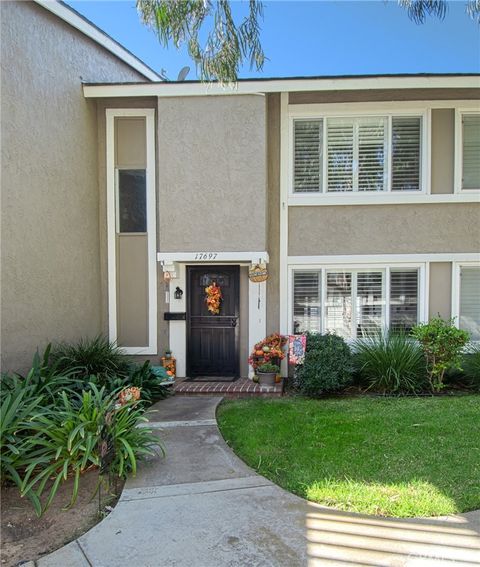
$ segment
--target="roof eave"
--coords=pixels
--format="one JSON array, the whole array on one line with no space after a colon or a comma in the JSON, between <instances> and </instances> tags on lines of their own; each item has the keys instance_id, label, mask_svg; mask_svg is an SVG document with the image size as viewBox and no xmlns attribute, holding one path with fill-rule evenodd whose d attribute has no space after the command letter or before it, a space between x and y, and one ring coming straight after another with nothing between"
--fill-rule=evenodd
<instances>
[{"instance_id":1,"label":"roof eave","mask_svg":"<svg viewBox=\"0 0 480 567\"><path fill-rule=\"evenodd\" d=\"M476 74L469 75L460 74L456 75L403 75L395 76L385 75L381 76L302 78L297 78L241 80L233 86L223 86L217 83L185 82L141 83L107 84L83 84L85 98L124 97L146 97L150 96L163 97L188 96L260 94L280 92L359 90L390 89L431 89L454 88L458 89L473 88L480 88L480 75Z\"/></svg>"}]
</instances>

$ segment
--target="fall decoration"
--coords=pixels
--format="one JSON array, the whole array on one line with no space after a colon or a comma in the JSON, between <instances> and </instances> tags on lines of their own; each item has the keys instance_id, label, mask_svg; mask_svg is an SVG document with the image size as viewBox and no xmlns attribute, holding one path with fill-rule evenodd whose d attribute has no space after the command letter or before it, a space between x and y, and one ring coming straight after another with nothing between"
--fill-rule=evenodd
<instances>
[{"instance_id":1,"label":"fall decoration","mask_svg":"<svg viewBox=\"0 0 480 567\"><path fill-rule=\"evenodd\" d=\"M222 294L220 286L218 286L214 280L209 286L205 288L206 297L205 300L208 311L213 314L217 316L220 312L220 308L222 299Z\"/></svg>"},{"instance_id":2,"label":"fall decoration","mask_svg":"<svg viewBox=\"0 0 480 567\"><path fill-rule=\"evenodd\" d=\"M278 364L285 356L284 348L287 343L288 337L275 333L270 335L255 345L248 361L252 368L256 371L259 365L272 362L273 363Z\"/></svg>"},{"instance_id":3,"label":"fall decoration","mask_svg":"<svg viewBox=\"0 0 480 567\"><path fill-rule=\"evenodd\" d=\"M129 387L122 390L119 394L119 402L121 406L122 406L132 401L138 401L141 395L139 387Z\"/></svg>"}]
</instances>

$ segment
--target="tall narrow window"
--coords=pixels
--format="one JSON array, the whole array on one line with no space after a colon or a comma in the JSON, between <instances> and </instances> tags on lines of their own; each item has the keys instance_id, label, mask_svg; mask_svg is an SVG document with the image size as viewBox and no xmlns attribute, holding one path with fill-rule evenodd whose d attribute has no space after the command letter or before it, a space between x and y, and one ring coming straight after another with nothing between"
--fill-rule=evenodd
<instances>
[{"instance_id":1,"label":"tall narrow window","mask_svg":"<svg viewBox=\"0 0 480 567\"><path fill-rule=\"evenodd\" d=\"M296 120L294 123L294 191L298 193L313 192L318 192L322 190L322 184L323 120Z\"/></svg>"},{"instance_id":2,"label":"tall narrow window","mask_svg":"<svg viewBox=\"0 0 480 567\"><path fill-rule=\"evenodd\" d=\"M414 325L418 322L418 269L414 269L392 268L390 272L390 329L398 331L409 332Z\"/></svg>"},{"instance_id":3,"label":"tall narrow window","mask_svg":"<svg viewBox=\"0 0 480 567\"><path fill-rule=\"evenodd\" d=\"M119 233L128 233L147 232L146 190L146 173L144 169L134 170L128 170L120 169L118 172L118 225L117 229Z\"/></svg>"},{"instance_id":4,"label":"tall narrow window","mask_svg":"<svg viewBox=\"0 0 480 567\"><path fill-rule=\"evenodd\" d=\"M480 114L472 115L465 114L462 118L462 127L463 133L462 138L463 142L462 163L462 189L480 189Z\"/></svg>"},{"instance_id":5,"label":"tall narrow window","mask_svg":"<svg viewBox=\"0 0 480 567\"><path fill-rule=\"evenodd\" d=\"M421 187L421 171L420 167L421 159L421 117L392 117L392 191L406 191L419 190Z\"/></svg>"},{"instance_id":6,"label":"tall narrow window","mask_svg":"<svg viewBox=\"0 0 480 567\"><path fill-rule=\"evenodd\" d=\"M293 296L293 319L294 317L293 328L294 334L306 332L321 332L321 281L320 272L316 271L295 271L293 285L294 285Z\"/></svg>"},{"instance_id":7,"label":"tall narrow window","mask_svg":"<svg viewBox=\"0 0 480 567\"><path fill-rule=\"evenodd\" d=\"M459 327L469 332L471 336L471 341L480 341L480 267L474 266L462 266L460 270L460 286L459 319Z\"/></svg>"}]
</instances>

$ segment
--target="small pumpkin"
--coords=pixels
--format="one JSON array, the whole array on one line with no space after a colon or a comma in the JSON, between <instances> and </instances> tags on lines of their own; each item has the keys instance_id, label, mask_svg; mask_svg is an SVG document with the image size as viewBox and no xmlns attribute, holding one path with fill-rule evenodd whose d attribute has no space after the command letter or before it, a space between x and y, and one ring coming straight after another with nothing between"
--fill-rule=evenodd
<instances>
[{"instance_id":1,"label":"small pumpkin","mask_svg":"<svg viewBox=\"0 0 480 567\"><path fill-rule=\"evenodd\" d=\"M264 353L263 350L258 350L254 352L256 353L255 354L258 356L263 356Z\"/></svg>"},{"instance_id":2,"label":"small pumpkin","mask_svg":"<svg viewBox=\"0 0 480 567\"><path fill-rule=\"evenodd\" d=\"M267 346L264 346L262 350L263 350L264 353L269 353L271 349L270 348L270 347L266 345Z\"/></svg>"}]
</instances>

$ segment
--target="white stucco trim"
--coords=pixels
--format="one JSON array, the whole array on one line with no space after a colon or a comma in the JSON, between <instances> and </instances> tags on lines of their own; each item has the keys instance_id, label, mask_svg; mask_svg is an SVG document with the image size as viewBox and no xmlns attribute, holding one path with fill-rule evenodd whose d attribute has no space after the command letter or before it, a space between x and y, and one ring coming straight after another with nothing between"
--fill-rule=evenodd
<instances>
[{"instance_id":1,"label":"white stucco trim","mask_svg":"<svg viewBox=\"0 0 480 567\"><path fill-rule=\"evenodd\" d=\"M480 88L480 75L457 75L437 76L409 75L402 76L327 77L321 78L284 78L265 80L241 80L232 86L223 86L217 83L202 83L198 81L170 82L163 82L159 84L148 84L84 85L84 97L125 97L148 96L170 97L175 96L234 95L277 92L306 91L357 90L388 89L428 89L451 88Z\"/></svg>"},{"instance_id":2,"label":"white stucco trim","mask_svg":"<svg viewBox=\"0 0 480 567\"><path fill-rule=\"evenodd\" d=\"M476 203L474 202L480 202L480 196L478 191L476 191L447 194L432 194L419 191L414 192L395 192L359 193L339 194L318 193L306 194L302 195L298 194L290 194L288 200L288 206L307 206L370 205L377 205L426 204Z\"/></svg>"},{"instance_id":3,"label":"white stucco trim","mask_svg":"<svg viewBox=\"0 0 480 567\"><path fill-rule=\"evenodd\" d=\"M157 253L157 261L166 264L172 264L175 262L181 262L206 264L210 264L230 262L236 263L241 262L264 263L268 263L269 259L268 251L252 251L242 252L244 251L220 252L199 250L198 252L168 252L170 253L160 252Z\"/></svg>"},{"instance_id":4,"label":"white stucco trim","mask_svg":"<svg viewBox=\"0 0 480 567\"><path fill-rule=\"evenodd\" d=\"M138 58L96 26L78 13L74 9L63 3L52 0L35 0L35 2L81 32L85 35L99 44L148 79L157 82L163 80L160 76Z\"/></svg>"},{"instance_id":5,"label":"white stucco trim","mask_svg":"<svg viewBox=\"0 0 480 567\"><path fill-rule=\"evenodd\" d=\"M145 117L146 123L146 142L147 228L148 272L148 346L121 346L126 354L137 355L150 355L157 354L157 273L156 250L156 213L155 178L155 109L128 109L106 109L106 168L107 202L107 231L108 303L109 337L111 341L116 342L118 337L117 320L117 281L116 258L116 193L115 170L115 140L114 123L115 117Z\"/></svg>"},{"instance_id":6,"label":"white stucco trim","mask_svg":"<svg viewBox=\"0 0 480 567\"><path fill-rule=\"evenodd\" d=\"M445 262L476 262L480 261L480 253L430 253L426 254L370 254L348 255L321 255L299 256L288 256L288 265L303 266L311 264L346 265L362 265L366 264L371 265L379 264L400 263Z\"/></svg>"}]
</instances>

